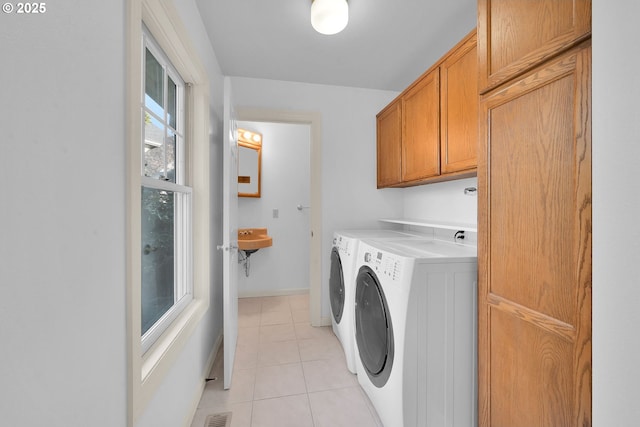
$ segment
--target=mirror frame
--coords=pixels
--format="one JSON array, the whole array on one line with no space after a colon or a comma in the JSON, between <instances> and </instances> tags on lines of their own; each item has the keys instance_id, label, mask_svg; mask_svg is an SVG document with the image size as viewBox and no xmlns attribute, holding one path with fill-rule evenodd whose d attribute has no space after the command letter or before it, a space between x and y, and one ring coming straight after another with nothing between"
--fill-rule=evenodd
<instances>
[{"instance_id":1,"label":"mirror frame","mask_svg":"<svg viewBox=\"0 0 640 427\"><path fill-rule=\"evenodd\" d=\"M262 140L262 135L258 133L252 132L250 133L260 135L260 141L258 142L244 137L245 130L241 129L238 129L238 146L257 151L258 156L257 175L257 192L253 193L247 193L238 191L238 197L246 197L261 198L261 174ZM240 149L238 152L238 162L240 162ZM238 176L238 184L240 184L240 176Z\"/></svg>"}]
</instances>

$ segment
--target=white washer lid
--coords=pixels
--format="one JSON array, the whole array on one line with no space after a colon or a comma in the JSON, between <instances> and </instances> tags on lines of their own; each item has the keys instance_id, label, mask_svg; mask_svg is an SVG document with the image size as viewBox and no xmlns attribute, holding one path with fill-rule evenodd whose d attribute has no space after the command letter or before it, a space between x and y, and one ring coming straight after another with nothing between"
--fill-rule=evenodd
<instances>
[{"instance_id":1,"label":"white washer lid","mask_svg":"<svg viewBox=\"0 0 640 427\"><path fill-rule=\"evenodd\" d=\"M339 230L334 232L334 234L343 236L344 237L361 239L370 238L414 238L419 237L418 235L395 230L375 229L350 229L348 230Z\"/></svg>"},{"instance_id":2,"label":"white washer lid","mask_svg":"<svg viewBox=\"0 0 640 427\"><path fill-rule=\"evenodd\" d=\"M363 242L379 250L389 252L403 257L414 258L418 263L420 260L449 259L454 259L460 261L464 259L472 260L477 260L477 250L475 247L446 242L439 240L423 240L419 239L405 240L377 241L374 239L368 239Z\"/></svg>"}]
</instances>

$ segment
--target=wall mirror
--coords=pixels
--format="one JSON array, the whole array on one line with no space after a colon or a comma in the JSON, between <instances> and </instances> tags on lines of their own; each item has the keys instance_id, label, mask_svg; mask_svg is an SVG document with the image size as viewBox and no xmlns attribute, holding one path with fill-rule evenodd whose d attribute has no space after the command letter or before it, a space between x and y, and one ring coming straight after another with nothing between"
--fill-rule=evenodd
<instances>
[{"instance_id":1,"label":"wall mirror","mask_svg":"<svg viewBox=\"0 0 640 427\"><path fill-rule=\"evenodd\" d=\"M239 150L238 161L238 197L252 197L259 198L261 195L261 164L262 134L242 129L238 129L238 146Z\"/></svg>"}]
</instances>

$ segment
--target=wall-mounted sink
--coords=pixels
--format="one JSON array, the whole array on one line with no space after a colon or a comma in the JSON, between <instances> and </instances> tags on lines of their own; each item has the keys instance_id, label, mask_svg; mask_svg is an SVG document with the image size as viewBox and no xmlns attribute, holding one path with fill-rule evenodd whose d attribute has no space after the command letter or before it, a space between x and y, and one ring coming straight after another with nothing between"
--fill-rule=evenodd
<instances>
[{"instance_id":1,"label":"wall-mounted sink","mask_svg":"<svg viewBox=\"0 0 640 427\"><path fill-rule=\"evenodd\" d=\"M267 228L245 228L238 230L238 245L239 249L244 251L248 254L253 253L259 249L272 246L272 237L267 235Z\"/></svg>"}]
</instances>

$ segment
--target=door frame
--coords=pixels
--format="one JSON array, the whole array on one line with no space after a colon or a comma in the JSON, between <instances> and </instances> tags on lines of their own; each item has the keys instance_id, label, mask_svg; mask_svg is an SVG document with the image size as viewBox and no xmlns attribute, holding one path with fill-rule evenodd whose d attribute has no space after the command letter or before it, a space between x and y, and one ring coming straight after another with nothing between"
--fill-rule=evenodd
<instances>
[{"instance_id":1,"label":"door frame","mask_svg":"<svg viewBox=\"0 0 640 427\"><path fill-rule=\"evenodd\" d=\"M321 316L322 294L321 282L322 238L322 211L321 207L322 197L321 191L322 161L321 138L321 114L317 112L305 112L251 108L236 108L237 120L242 121L264 122L298 124L306 124L310 126L310 197L311 201L310 218L311 235L310 239L309 280L309 305L310 321L312 326L324 326Z\"/></svg>"}]
</instances>

